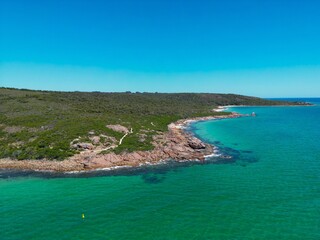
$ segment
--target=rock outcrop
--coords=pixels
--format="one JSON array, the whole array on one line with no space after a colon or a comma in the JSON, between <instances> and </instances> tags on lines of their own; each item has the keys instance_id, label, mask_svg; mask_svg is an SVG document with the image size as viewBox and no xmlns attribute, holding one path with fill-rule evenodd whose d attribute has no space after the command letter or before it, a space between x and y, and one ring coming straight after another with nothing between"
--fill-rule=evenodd
<instances>
[{"instance_id":1,"label":"rock outcrop","mask_svg":"<svg viewBox=\"0 0 320 240\"><path fill-rule=\"evenodd\" d=\"M78 150L90 150L94 149L94 148L93 144L89 143L84 143L80 142L80 143L71 144L73 145L71 147Z\"/></svg>"},{"instance_id":2,"label":"rock outcrop","mask_svg":"<svg viewBox=\"0 0 320 240\"><path fill-rule=\"evenodd\" d=\"M154 149L150 151L137 151L130 153L115 154L114 152L103 154L99 154L99 151L94 150L95 146L91 143L77 142L81 139L76 139L72 142L71 146L79 150L85 150L80 153L64 161L30 160L19 161L8 159L2 159L0 162L0 168L7 168L26 169L60 171L63 172L70 171L91 170L101 168L108 168L120 166L139 166L145 164L155 164L162 160L166 160L170 159L178 161L195 160L204 160L206 156L212 154L214 149L214 146L203 142L186 131L184 130L187 125L194 121L207 120L226 118L235 118L243 115L233 114L230 116L208 117L180 120L168 126L168 132L164 133L159 133L153 136ZM120 125L107 125L118 131L129 133L128 129ZM98 142L98 138L93 139L94 136L91 136L93 142ZM95 135L93 131L90 135ZM108 136L99 136L102 138Z\"/></svg>"},{"instance_id":3,"label":"rock outcrop","mask_svg":"<svg viewBox=\"0 0 320 240\"><path fill-rule=\"evenodd\" d=\"M100 137L98 136L94 136L90 137L90 139L94 145L98 145L100 142Z\"/></svg>"},{"instance_id":4,"label":"rock outcrop","mask_svg":"<svg viewBox=\"0 0 320 240\"><path fill-rule=\"evenodd\" d=\"M168 132L153 136L154 150L148 151L137 151L130 153L116 154L112 153L91 155L93 154L89 152L84 152L82 155L73 157L82 163L86 169L108 168L118 166L137 166L145 164L153 164L163 160L172 159L177 161L194 160L204 160L206 155L212 154L213 150L213 146L209 144L204 143L200 140L184 130L183 127L187 122L181 121L182 122L173 123L168 126Z\"/></svg>"},{"instance_id":5,"label":"rock outcrop","mask_svg":"<svg viewBox=\"0 0 320 240\"><path fill-rule=\"evenodd\" d=\"M129 132L128 128L125 127L121 125L117 124L118 125L106 125L106 127L114 131L124 133L124 134L129 133Z\"/></svg>"},{"instance_id":6,"label":"rock outcrop","mask_svg":"<svg viewBox=\"0 0 320 240\"><path fill-rule=\"evenodd\" d=\"M192 138L194 139L189 139L188 142L189 146L194 149L205 149L206 147L206 145L198 139Z\"/></svg>"}]
</instances>

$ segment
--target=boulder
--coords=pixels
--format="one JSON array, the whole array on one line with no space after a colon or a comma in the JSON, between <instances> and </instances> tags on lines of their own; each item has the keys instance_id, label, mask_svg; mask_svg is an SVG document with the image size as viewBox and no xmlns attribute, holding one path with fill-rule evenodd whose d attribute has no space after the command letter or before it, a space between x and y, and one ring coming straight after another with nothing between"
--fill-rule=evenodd
<instances>
[{"instance_id":1,"label":"boulder","mask_svg":"<svg viewBox=\"0 0 320 240\"><path fill-rule=\"evenodd\" d=\"M204 149L206 148L205 144L198 139L194 138L188 140L188 144L191 148L196 149Z\"/></svg>"},{"instance_id":2,"label":"boulder","mask_svg":"<svg viewBox=\"0 0 320 240\"><path fill-rule=\"evenodd\" d=\"M73 148L79 150L91 150L95 147L90 143L75 143L77 144L73 144L72 147Z\"/></svg>"},{"instance_id":3,"label":"boulder","mask_svg":"<svg viewBox=\"0 0 320 240\"><path fill-rule=\"evenodd\" d=\"M90 138L90 139L94 145L96 145L100 143L100 137L98 136L94 136Z\"/></svg>"}]
</instances>

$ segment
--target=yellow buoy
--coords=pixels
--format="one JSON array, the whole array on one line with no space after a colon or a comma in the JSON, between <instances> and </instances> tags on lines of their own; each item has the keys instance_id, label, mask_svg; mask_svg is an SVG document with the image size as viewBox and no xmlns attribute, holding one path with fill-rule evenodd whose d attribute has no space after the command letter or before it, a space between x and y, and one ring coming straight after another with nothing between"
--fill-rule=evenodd
<instances>
[{"instance_id":1,"label":"yellow buoy","mask_svg":"<svg viewBox=\"0 0 320 240\"><path fill-rule=\"evenodd\" d=\"M85 217L84 213L82 213L82 219L86 218Z\"/></svg>"}]
</instances>

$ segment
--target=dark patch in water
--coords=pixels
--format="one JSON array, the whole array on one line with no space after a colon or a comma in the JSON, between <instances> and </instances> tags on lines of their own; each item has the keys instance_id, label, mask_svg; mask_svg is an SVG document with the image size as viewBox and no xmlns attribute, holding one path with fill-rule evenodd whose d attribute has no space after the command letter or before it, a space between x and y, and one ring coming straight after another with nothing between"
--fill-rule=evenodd
<instances>
[{"instance_id":1,"label":"dark patch in water","mask_svg":"<svg viewBox=\"0 0 320 240\"><path fill-rule=\"evenodd\" d=\"M220 143L221 144L215 144L215 146L217 146L219 150L219 156L215 157L212 157L212 159L215 159L217 164L226 164L235 163L239 165L244 167L251 163L257 162L259 160L254 156L253 155L253 151L245 150L238 150L234 148L227 147Z\"/></svg>"},{"instance_id":2,"label":"dark patch in water","mask_svg":"<svg viewBox=\"0 0 320 240\"><path fill-rule=\"evenodd\" d=\"M242 153L253 153L253 151L247 150L241 150Z\"/></svg>"},{"instance_id":3,"label":"dark patch in water","mask_svg":"<svg viewBox=\"0 0 320 240\"><path fill-rule=\"evenodd\" d=\"M165 179L165 178L164 174L157 174L154 173L150 174L144 174L143 173L142 178L145 183L152 184L158 184L164 181Z\"/></svg>"}]
</instances>

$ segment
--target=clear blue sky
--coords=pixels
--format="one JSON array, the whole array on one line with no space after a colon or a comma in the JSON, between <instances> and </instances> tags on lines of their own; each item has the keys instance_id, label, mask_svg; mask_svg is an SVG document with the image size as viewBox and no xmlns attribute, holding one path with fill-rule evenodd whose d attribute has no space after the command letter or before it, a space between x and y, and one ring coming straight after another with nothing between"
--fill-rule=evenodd
<instances>
[{"instance_id":1,"label":"clear blue sky","mask_svg":"<svg viewBox=\"0 0 320 240\"><path fill-rule=\"evenodd\" d=\"M51 90L110 91L207 92L217 92L236 93L266 97L320 96L320 1L314 0L150 0L57 0L53 1L33 0L0 0L0 86Z\"/></svg>"}]
</instances>

